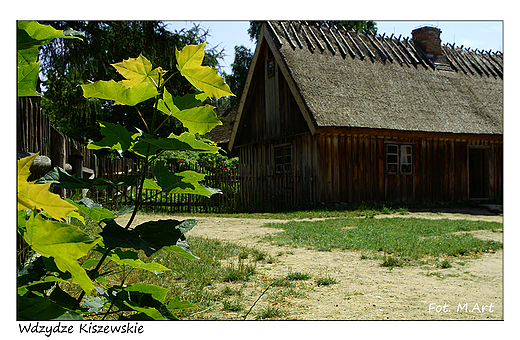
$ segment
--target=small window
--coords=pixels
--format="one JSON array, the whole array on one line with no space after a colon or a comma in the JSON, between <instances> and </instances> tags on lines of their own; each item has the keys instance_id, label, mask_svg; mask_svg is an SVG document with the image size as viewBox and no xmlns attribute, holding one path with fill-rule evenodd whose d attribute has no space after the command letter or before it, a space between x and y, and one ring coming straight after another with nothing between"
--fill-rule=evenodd
<instances>
[{"instance_id":1,"label":"small window","mask_svg":"<svg viewBox=\"0 0 520 340\"><path fill-rule=\"evenodd\" d=\"M386 169L387 173L391 173L396 174L400 173L405 174L410 174L413 172L412 153L412 146L410 145L386 144Z\"/></svg>"},{"instance_id":2,"label":"small window","mask_svg":"<svg viewBox=\"0 0 520 340\"><path fill-rule=\"evenodd\" d=\"M268 59L267 61L268 77L270 77L274 76L275 72L275 66L274 59Z\"/></svg>"},{"instance_id":3,"label":"small window","mask_svg":"<svg viewBox=\"0 0 520 340\"><path fill-rule=\"evenodd\" d=\"M400 147L401 155L400 159L401 173L412 173L412 146L410 145L401 145Z\"/></svg>"},{"instance_id":4,"label":"small window","mask_svg":"<svg viewBox=\"0 0 520 340\"><path fill-rule=\"evenodd\" d=\"M279 147L275 148L275 165L276 173L279 174L287 173L292 171L292 165L291 146L282 146L284 147Z\"/></svg>"},{"instance_id":5,"label":"small window","mask_svg":"<svg viewBox=\"0 0 520 340\"><path fill-rule=\"evenodd\" d=\"M399 168L399 164L398 162L399 158L398 149L398 145L389 145L391 144L387 145L387 156L386 154L387 162L387 172L390 173L397 173Z\"/></svg>"}]
</instances>

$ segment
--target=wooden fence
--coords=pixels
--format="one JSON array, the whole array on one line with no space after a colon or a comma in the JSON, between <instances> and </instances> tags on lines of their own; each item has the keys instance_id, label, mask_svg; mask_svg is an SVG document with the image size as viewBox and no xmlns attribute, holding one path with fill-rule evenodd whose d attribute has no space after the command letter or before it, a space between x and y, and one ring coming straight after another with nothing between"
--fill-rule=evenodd
<instances>
[{"instance_id":1,"label":"wooden fence","mask_svg":"<svg viewBox=\"0 0 520 340\"><path fill-rule=\"evenodd\" d=\"M33 170L32 179L36 179L40 177L52 168L57 166L62 168L73 174L83 178L93 178L97 176L98 170L97 157L91 150L87 149L85 145L66 136L52 125L49 118L44 113L40 106L40 99L37 97L22 97L18 99L17 116L17 150L22 156L27 153L35 153L39 152L40 156L45 157L51 161L47 165ZM65 190L57 190L59 194L66 196Z\"/></svg>"},{"instance_id":2,"label":"wooden fence","mask_svg":"<svg viewBox=\"0 0 520 340\"><path fill-rule=\"evenodd\" d=\"M83 178L93 178L100 177L110 179L114 179L121 176L136 174L138 170L137 160L129 159L112 159L97 157L94 152L81 143L66 136L53 126L48 118L40 107L40 99L36 97L23 97L18 99L17 116L17 150L20 156L36 153L50 161L45 166L31 169L32 173L30 180L36 180L52 168L58 166L70 173ZM145 203L145 210L160 212L219 212L228 211L238 206L238 192L240 188L240 178L237 169L209 168L196 167L192 168L175 168L169 163L170 170L177 171L191 170L206 174L203 184L210 187L221 189L223 193L214 195L210 198L194 195L182 195L160 194L148 189L144 193L145 198L154 197ZM89 197L110 208L117 209L124 205L132 205L137 191L135 187L117 187L104 190L91 189L80 193ZM79 194L59 188L55 188L54 192L65 197Z\"/></svg>"},{"instance_id":3,"label":"wooden fence","mask_svg":"<svg viewBox=\"0 0 520 340\"><path fill-rule=\"evenodd\" d=\"M209 198L200 195L159 193L154 190L143 190L143 197L145 201L142 208L147 212L175 213L180 212L203 212L207 213L232 211L239 206L240 177L237 169L228 169L224 167L214 167L210 168L198 166L182 167L170 162L165 162L168 169L175 172L190 170L207 175L201 184L211 188L220 189L222 193L213 195ZM134 201L138 193L138 188L134 186L119 186L115 188L109 188L105 190L91 189L88 196L105 206L117 210L126 205L134 205ZM103 164L104 160L99 159L100 168L106 169L107 172L100 174L101 177L113 180L119 176L132 174L132 160L121 160L121 162L108 162Z\"/></svg>"}]
</instances>

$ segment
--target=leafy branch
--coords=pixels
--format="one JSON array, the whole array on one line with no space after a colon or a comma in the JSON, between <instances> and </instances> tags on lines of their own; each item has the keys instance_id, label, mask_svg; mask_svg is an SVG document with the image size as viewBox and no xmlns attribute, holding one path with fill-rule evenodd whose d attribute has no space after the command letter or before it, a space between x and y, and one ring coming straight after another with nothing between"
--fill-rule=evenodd
<instances>
[{"instance_id":1,"label":"leafy branch","mask_svg":"<svg viewBox=\"0 0 520 340\"><path fill-rule=\"evenodd\" d=\"M198 224L196 220L177 221L170 219L144 223L131 228L143 201L143 189L175 194L188 193L209 197L221 191L217 189L208 188L200 183L205 175L190 171L176 173L169 170L155 158L165 151L190 151L200 153L217 153L219 148L200 137L221 123L210 105L204 104L205 99L233 95L216 70L201 65L204 54L205 43L198 45L188 45L181 51L175 50L178 70L165 78L168 71L154 67L142 54L111 65L125 78L120 81L98 81L81 86L84 97L111 100L113 104L133 107L144 123L147 131L129 131L123 126L106 122L99 122L103 139L88 143L88 149L108 149L131 153L140 160L140 174L130 176L123 176L115 180L101 179L84 179L69 175L63 169L55 168L36 182L27 182L35 155L18 161L18 230L37 256L18 271L18 319L57 319L99 315L112 315L114 306L120 312L128 312L141 319L166 320L176 319L172 310L197 307L177 299L165 301L167 289L144 283L123 286L123 282L106 290L94 283L106 282L101 271L109 260L116 265L160 273L169 269L157 263L146 263L138 257L137 251L141 250L149 257L162 248L192 260L198 258L191 253L184 234ZM65 200L50 192L50 185L72 189L104 188L130 184L139 188L134 207L115 213L86 198L77 201ZM46 42L52 37L67 37L64 33L33 22L19 22L19 31L24 32L19 39L19 56L28 56L30 52L20 52L20 46L27 46L34 53L34 47ZM178 72L197 89L196 93L178 97L172 96L163 85ZM155 134L169 119L179 119L188 131L179 135L171 134L163 139ZM74 218L83 223L83 215L96 222L103 231L97 235L89 235L67 221ZM33 83L29 84L25 76L20 80L20 68L27 66L19 61L19 95L32 94ZM58 282L78 284L83 290L75 299L59 287ZM146 121L135 105L144 102L151 104L154 112L151 121ZM132 215L124 227L115 222L117 217L131 211ZM80 261L91 251L100 253L101 257ZM151 179L146 175L154 163ZM52 33L40 34L41 30Z\"/></svg>"}]
</instances>

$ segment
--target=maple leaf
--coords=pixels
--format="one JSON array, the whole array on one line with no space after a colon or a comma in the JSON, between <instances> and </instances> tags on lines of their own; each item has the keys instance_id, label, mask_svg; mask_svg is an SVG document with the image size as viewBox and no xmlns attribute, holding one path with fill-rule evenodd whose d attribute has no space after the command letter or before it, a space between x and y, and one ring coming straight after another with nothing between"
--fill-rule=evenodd
<instances>
[{"instance_id":1,"label":"maple leaf","mask_svg":"<svg viewBox=\"0 0 520 340\"><path fill-rule=\"evenodd\" d=\"M33 250L45 257L53 257L58 269L64 272L69 272L72 276L72 282L80 285L85 292L90 295L94 287L92 282L85 271L76 260L86 255L91 248L101 241L101 237L93 237L86 234L75 226L68 224L44 219L39 215L31 214L30 218L26 222L26 233L24 233L24 237L27 243L31 246Z\"/></svg>"},{"instance_id":2,"label":"maple leaf","mask_svg":"<svg viewBox=\"0 0 520 340\"><path fill-rule=\"evenodd\" d=\"M68 213L72 211L77 210L76 207L62 199L59 195L54 194L49 191L51 183L43 184L35 184L35 181L29 183L27 180L30 175L30 167L34 160L38 154L37 154L18 160L18 165L17 210L34 210L41 209L48 213L53 218L58 220L65 219Z\"/></svg>"},{"instance_id":3,"label":"maple leaf","mask_svg":"<svg viewBox=\"0 0 520 340\"><path fill-rule=\"evenodd\" d=\"M207 66L202 66L202 62L204 57L204 50L206 42L199 45L186 45L181 52L176 49L177 67L183 76L193 85L197 88L205 92L209 97L218 98L231 95L234 96L229 87L225 82L223 78L218 75L217 70Z\"/></svg>"}]
</instances>

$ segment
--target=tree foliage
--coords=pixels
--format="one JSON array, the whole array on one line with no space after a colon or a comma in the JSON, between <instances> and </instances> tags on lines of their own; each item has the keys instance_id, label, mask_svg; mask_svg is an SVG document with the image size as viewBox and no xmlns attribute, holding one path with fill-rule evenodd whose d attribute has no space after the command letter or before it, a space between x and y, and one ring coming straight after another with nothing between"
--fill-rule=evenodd
<instances>
[{"instance_id":1,"label":"tree foliage","mask_svg":"<svg viewBox=\"0 0 520 340\"><path fill-rule=\"evenodd\" d=\"M186 45L197 45L205 41L208 32L200 30L198 26L173 32L168 31L162 22L154 21L58 21L60 22L45 22L59 29L67 28L84 32L83 42L74 44L67 40L57 39L42 47L42 85L45 90L42 100L42 106L54 125L71 137L79 141L97 140L101 135L96 120L101 120L128 127L135 126L141 129L145 129L140 118L124 106L113 106L110 101L103 98L85 98L79 85L86 84L95 80L120 80L123 76L121 70L110 65L141 54L154 65L160 65L171 72L175 71L176 54L165 52L181 49ZM195 92L190 83L179 74L175 74L165 87L174 96ZM205 52L203 65L216 67L222 53L213 49ZM177 119L171 119L162 126L159 133L166 135L173 131L178 132L182 131L182 126ZM152 109L144 104L139 104L134 107L147 119L153 115Z\"/></svg>"},{"instance_id":2,"label":"tree foliage","mask_svg":"<svg viewBox=\"0 0 520 340\"><path fill-rule=\"evenodd\" d=\"M225 78L227 84L229 85L232 92L237 94L237 97L232 99L232 104L236 103L240 100L240 96L244 88L248 72L253 56L251 50L242 45L240 46L235 46L235 54L234 61L231 66L232 75L226 75Z\"/></svg>"},{"instance_id":3,"label":"tree foliage","mask_svg":"<svg viewBox=\"0 0 520 340\"><path fill-rule=\"evenodd\" d=\"M175 310L198 307L175 297L167 301L168 289L147 283L125 284L126 276L113 286L105 278L113 272L103 265L106 260L128 268L152 271L158 275L169 269L160 264L142 261L137 251L143 251L148 258L159 251L170 251L191 260L198 259L191 252L185 236L199 221L189 219L182 221L170 219L143 223L136 226L131 226L142 203L152 197L143 198L143 189L152 189L157 193L194 194L208 197L221 192L201 184L205 175L190 171L176 173L167 169L159 159L162 153L168 151L185 151L216 154L220 148L199 136L200 131L210 130L219 123L212 106L202 103L205 98L233 95L228 86L215 70L203 65L205 44L187 45L181 50L175 49L164 54L176 54L175 72L156 66L142 54L110 64L117 72L116 78L91 81L79 87L84 97L111 101L114 107L125 108L128 115L133 115L144 129L107 122L99 122L103 138L88 144L88 148L116 150L129 153L139 160L140 168L136 175L123 176L111 181L101 178L85 179L67 174L63 169L55 168L36 182L27 182L35 155L18 160L17 213L17 229L32 251L32 257L17 269L17 320L79 320L85 317L112 317L121 320L175 320ZM77 201L65 200L50 192L50 185L66 188L82 189L125 186L137 186L138 193L131 207L126 207L116 214L86 197ZM179 74L190 84L192 96L173 95L175 89L167 90L166 85ZM36 90L36 82L25 82L25 73L19 71L29 63L18 62L18 93L33 94ZM183 126L184 133L163 135L158 130L175 117ZM83 224L88 217L103 231L90 234L70 223L71 218ZM35 23L20 22L18 28L38 44L38 30L31 30ZM25 54L25 35L21 34L18 41L19 56ZM117 223L116 217L129 213L133 213L124 227ZM70 283L81 288L79 295L63 288ZM149 115L141 114L145 107L151 111ZM52 37L63 37L58 29ZM47 37L42 43L49 43L51 38Z\"/></svg>"}]
</instances>

